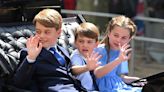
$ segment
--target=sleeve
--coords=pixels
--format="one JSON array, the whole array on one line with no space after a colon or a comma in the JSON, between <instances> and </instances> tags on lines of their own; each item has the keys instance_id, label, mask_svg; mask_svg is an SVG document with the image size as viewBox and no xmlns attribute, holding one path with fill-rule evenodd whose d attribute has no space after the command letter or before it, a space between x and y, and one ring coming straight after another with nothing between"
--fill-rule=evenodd
<instances>
[{"instance_id":1,"label":"sleeve","mask_svg":"<svg viewBox=\"0 0 164 92\"><path fill-rule=\"evenodd\" d=\"M128 74L129 70L128 65L128 61L124 61L126 62L122 62L118 67L117 75L118 74Z\"/></svg>"},{"instance_id":2,"label":"sleeve","mask_svg":"<svg viewBox=\"0 0 164 92\"><path fill-rule=\"evenodd\" d=\"M79 55L75 54L76 55L72 55L71 58L71 62L73 66L76 65L83 65L83 60Z\"/></svg>"},{"instance_id":3,"label":"sleeve","mask_svg":"<svg viewBox=\"0 0 164 92\"><path fill-rule=\"evenodd\" d=\"M19 65L16 71L15 72L13 79L14 83L14 85L20 88L26 88L27 86L28 84L29 86L29 83L32 77L34 70L34 65L33 64L35 63L28 63L26 56L27 56L26 52L22 51L24 52L21 52L20 60L21 60L19 63Z\"/></svg>"},{"instance_id":4,"label":"sleeve","mask_svg":"<svg viewBox=\"0 0 164 92\"><path fill-rule=\"evenodd\" d=\"M105 48L101 47L97 47L99 48L95 48L94 51L100 53L98 54L103 56L99 59L99 62L101 62L101 66L106 65L107 59L107 54Z\"/></svg>"}]
</instances>

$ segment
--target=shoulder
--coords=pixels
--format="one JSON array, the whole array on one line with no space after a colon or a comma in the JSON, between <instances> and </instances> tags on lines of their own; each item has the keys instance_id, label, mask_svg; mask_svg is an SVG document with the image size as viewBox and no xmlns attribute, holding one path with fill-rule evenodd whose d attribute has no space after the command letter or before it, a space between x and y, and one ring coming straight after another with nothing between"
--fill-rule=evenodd
<instances>
[{"instance_id":1,"label":"shoulder","mask_svg":"<svg viewBox=\"0 0 164 92\"><path fill-rule=\"evenodd\" d=\"M25 48L21 49L18 53L18 56L23 55L27 55L27 48Z\"/></svg>"},{"instance_id":2,"label":"shoulder","mask_svg":"<svg viewBox=\"0 0 164 92\"><path fill-rule=\"evenodd\" d=\"M100 44L96 47L98 48L95 48L96 53L98 50L98 52L102 52L106 50L105 45L106 44Z\"/></svg>"},{"instance_id":3,"label":"shoulder","mask_svg":"<svg viewBox=\"0 0 164 92\"><path fill-rule=\"evenodd\" d=\"M105 44L100 44L99 43L98 48L105 48Z\"/></svg>"},{"instance_id":4,"label":"shoulder","mask_svg":"<svg viewBox=\"0 0 164 92\"><path fill-rule=\"evenodd\" d=\"M70 57L79 56L80 54L78 50L76 48L72 53Z\"/></svg>"},{"instance_id":5,"label":"shoulder","mask_svg":"<svg viewBox=\"0 0 164 92\"><path fill-rule=\"evenodd\" d=\"M83 60L84 62L83 58L77 49L72 52L74 53L72 53L70 58L73 65L80 65L84 64Z\"/></svg>"},{"instance_id":6,"label":"shoulder","mask_svg":"<svg viewBox=\"0 0 164 92\"><path fill-rule=\"evenodd\" d=\"M72 61L73 60L78 60L82 59L82 56L77 49L73 51L70 57Z\"/></svg>"},{"instance_id":7,"label":"shoulder","mask_svg":"<svg viewBox=\"0 0 164 92\"><path fill-rule=\"evenodd\" d=\"M62 50L63 53L68 57L69 57L69 53L68 52L65 48L58 45L59 49Z\"/></svg>"}]
</instances>

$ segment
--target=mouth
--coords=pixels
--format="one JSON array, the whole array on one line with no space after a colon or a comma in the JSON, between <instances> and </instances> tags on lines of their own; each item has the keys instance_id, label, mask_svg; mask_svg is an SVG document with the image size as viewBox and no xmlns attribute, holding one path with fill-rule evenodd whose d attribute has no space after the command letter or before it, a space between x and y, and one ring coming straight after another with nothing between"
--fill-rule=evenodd
<instances>
[{"instance_id":1,"label":"mouth","mask_svg":"<svg viewBox=\"0 0 164 92\"><path fill-rule=\"evenodd\" d=\"M84 52L88 52L90 50L84 49L81 50Z\"/></svg>"},{"instance_id":2,"label":"mouth","mask_svg":"<svg viewBox=\"0 0 164 92\"><path fill-rule=\"evenodd\" d=\"M90 51L86 49L82 49L81 52L81 53L85 58L89 52Z\"/></svg>"},{"instance_id":3,"label":"mouth","mask_svg":"<svg viewBox=\"0 0 164 92\"><path fill-rule=\"evenodd\" d=\"M114 43L114 46L119 47L119 44L118 43Z\"/></svg>"}]
</instances>

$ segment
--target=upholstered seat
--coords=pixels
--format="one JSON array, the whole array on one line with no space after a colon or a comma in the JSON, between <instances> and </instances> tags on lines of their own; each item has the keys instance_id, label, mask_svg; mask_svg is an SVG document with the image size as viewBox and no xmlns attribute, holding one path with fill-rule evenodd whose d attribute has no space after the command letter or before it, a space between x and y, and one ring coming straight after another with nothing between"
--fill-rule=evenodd
<instances>
[{"instance_id":1,"label":"upholstered seat","mask_svg":"<svg viewBox=\"0 0 164 92\"><path fill-rule=\"evenodd\" d=\"M5 81L3 85L10 85L10 78L11 80L14 73L14 72L19 64L19 52L21 49L26 47L25 42L26 44L27 38L28 38L33 35L35 31L31 29L34 29L34 26L28 24L27 27L25 27L26 25L19 26L21 25L15 26L17 25L11 26L7 26L6 29L3 25L3 28L0 28L0 48L0 81ZM78 16L76 17L64 18L63 21L62 27L63 33L62 31L61 35L58 40L58 44L64 47L65 48L71 53L75 48L73 44L74 44L74 32L77 26L82 22L80 18ZM11 89L9 90L14 90L13 88L9 88L9 89L5 89L5 91ZM0 91L2 90L0 84ZM10 33L9 29L11 29L11 31ZM4 31L7 30L9 30L6 32ZM5 30L3 30L4 28ZM14 30L15 28L15 32ZM3 90L4 92L4 89Z\"/></svg>"}]
</instances>

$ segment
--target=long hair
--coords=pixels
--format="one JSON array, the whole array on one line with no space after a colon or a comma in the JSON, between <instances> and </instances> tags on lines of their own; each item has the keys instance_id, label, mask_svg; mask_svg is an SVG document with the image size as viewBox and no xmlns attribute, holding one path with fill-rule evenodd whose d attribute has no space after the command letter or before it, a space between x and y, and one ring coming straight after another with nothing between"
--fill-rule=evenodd
<instances>
[{"instance_id":1,"label":"long hair","mask_svg":"<svg viewBox=\"0 0 164 92\"><path fill-rule=\"evenodd\" d=\"M121 16L117 16L112 18L111 21L109 21L105 34L104 38L100 41L101 44L105 44L105 47L107 51L108 55L109 58L109 54L110 48L109 39L108 35L114 28L116 26L122 27L128 29L130 32L130 38L136 34L137 27L136 26L133 21L129 18L122 15Z\"/></svg>"}]
</instances>

